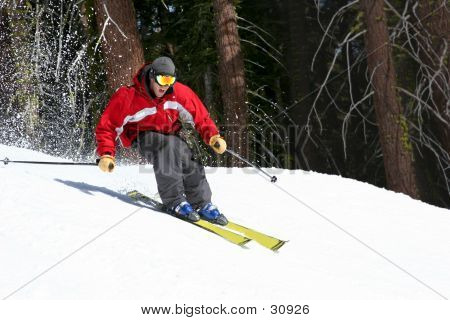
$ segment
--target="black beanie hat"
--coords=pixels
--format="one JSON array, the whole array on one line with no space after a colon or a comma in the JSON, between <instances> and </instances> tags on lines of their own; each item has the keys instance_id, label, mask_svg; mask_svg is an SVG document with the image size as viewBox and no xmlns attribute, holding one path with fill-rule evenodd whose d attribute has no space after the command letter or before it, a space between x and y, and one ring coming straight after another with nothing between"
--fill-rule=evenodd
<instances>
[{"instance_id":1,"label":"black beanie hat","mask_svg":"<svg viewBox=\"0 0 450 320\"><path fill-rule=\"evenodd\" d=\"M160 74L163 75L168 75L175 76L175 66L172 60L168 57L163 56L157 58L153 61L151 65L151 69L153 70L153 74L156 75Z\"/></svg>"}]
</instances>

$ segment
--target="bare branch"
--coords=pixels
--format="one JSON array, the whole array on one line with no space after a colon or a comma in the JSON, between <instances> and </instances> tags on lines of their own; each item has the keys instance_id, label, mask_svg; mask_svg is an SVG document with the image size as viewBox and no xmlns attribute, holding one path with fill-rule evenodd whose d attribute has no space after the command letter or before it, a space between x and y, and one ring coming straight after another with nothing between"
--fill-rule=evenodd
<instances>
[{"instance_id":1,"label":"bare branch","mask_svg":"<svg viewBox=\"0 0 450 320\"><path fill-rule=\"evenodd\" d=\"M107 41L105 35L105 31L107 26L108 26L109 21L115 25L117 29L120 33L125 39L129 39L128 38L125 34L120 28L116 22L111 18L107 9L106 4L103 4L104 9L107 16L107 19L105 20L103 28L98 40L93 51L96 52L99 44L100 44L102 38L106 43Z\"/></svg>"},{"instance_id":2,"label":"bare branch","mask_svg":"<svg viewBox=\"0 0 450 320\"><path fill-rule=\"evenodd\" d=\"M335 18L345 13L346 10L354 5L360 1L356 0L349 3L338 10L333 16L325 31L324 30L324 34L314 55L311 64L311 71L313 71L315 62L317 55L321 48L325 39L325 37L329 36L328 32L333 24ZM319 6L318 2L316 6Z\"/></svg>"}]
</instances>

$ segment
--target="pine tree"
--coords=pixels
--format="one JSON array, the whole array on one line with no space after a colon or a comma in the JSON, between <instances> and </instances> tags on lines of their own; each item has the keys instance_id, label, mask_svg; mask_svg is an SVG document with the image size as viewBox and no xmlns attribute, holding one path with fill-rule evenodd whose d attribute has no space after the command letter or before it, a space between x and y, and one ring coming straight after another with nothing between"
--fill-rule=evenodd
<instances>
[{"instance_id":1,"label":"pine tree","mask_svg":"<svg viewBox=\"0 0 450 320\"><path fill-rule=\"evenodd\" d=\"M392 55L383 0L362 0L361 5L365 18L367 30L365 34L366 49L369 71L373 75L372 84L374 91L374 105L379 131L380 142L382 150L387 183L389 189L407 194L414 198L419 198L412 154L412 147L409 140L408 125L403 113L403 109L396 92L396 75Z\"/></svg>"}]
</instances>

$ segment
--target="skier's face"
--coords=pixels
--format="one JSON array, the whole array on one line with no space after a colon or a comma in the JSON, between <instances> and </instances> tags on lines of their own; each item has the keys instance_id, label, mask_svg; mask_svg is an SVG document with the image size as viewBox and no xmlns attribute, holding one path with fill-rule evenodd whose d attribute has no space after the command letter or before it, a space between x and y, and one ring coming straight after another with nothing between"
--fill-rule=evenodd
<instances>
[{"instance_id":1,"label":"skier's face","mask_svg":"<svg viewBox=\"0 0 450 320\"><path fill-rule=\"evenodd\" d=\"M163 86L159 85L155 80L156 79L151 78L150 82L150 86L153 93L156 97L161 98L166 92L169 88L170 87L169 85Z\"/></svg>"}]
</instances>

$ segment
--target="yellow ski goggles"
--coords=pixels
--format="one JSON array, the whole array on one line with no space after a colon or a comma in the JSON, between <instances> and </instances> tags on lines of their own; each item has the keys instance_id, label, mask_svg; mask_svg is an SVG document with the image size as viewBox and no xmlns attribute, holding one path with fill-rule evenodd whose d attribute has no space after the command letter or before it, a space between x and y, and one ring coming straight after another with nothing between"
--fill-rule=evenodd
<instances>
[{"instance_id":1,"label":"yellow ski goggles","mask_svg":"<svg viewBox=\"0 0 450 320\"><path fill-rule=\"evenodd\" d=\"M155 76L155 80L159 86L170 86L174 84L176 80L176 78L175 76L165 75L157 75Z\"/></svg>"}]
</instances>

